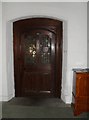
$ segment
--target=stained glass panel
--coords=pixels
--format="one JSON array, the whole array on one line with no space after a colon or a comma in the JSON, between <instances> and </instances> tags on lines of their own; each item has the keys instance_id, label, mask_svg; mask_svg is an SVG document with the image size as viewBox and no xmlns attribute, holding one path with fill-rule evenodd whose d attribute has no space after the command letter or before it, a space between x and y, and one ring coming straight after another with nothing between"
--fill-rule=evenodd
<instances>
[{"instance_id":1,"label":"stained glass panel","mask_svg":"<svg viewBox=\"0 0 89 120\"><path fill-rule=\"evenodd\" d=\"M37 55L36 48L36 38L33 36L28 35L28 37L27 35L25 39L24 40L24 45L25 57L25 61L24 59L25 64L35 64L36 62L36 53Z\"/></svg>"},{"instance_id":2,"label":"stained glass panel","mask_svg":"<svg viewBox=\"0 0 89 120\"><path fill-rule=\"evenodd\" d=\"M51 62L51 40L49 36L47 35L43 35L40 41L40 62L46 64Z\"/></svg>"},{"instance_id":3,"label":"stained glass panel","mask_svg":"<svg viewBox=\"0 0 89 120\"><path fill-rule=\"evenodd\" d=\"M25 57L25 61L24 59L25 64L29 65L30 64L34 64L38 63L36 64L42 63L43 64L47 64L51 63L51 38L47 35L39 33L35 33L35 35L29 35L25 36L24 43L24 47Z\"/></svg>"}]
</instances>

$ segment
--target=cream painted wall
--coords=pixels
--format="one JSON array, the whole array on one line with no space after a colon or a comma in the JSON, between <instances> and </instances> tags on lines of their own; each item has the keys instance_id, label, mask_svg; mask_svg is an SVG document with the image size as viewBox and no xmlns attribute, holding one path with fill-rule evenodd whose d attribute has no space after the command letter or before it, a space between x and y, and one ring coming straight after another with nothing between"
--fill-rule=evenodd
<instances>
[{"instance_id":1,"label":"cream painted wall","mask_svg":"<svg viewBox=\"0 0 89 120\"><path fill-rule=\"evenodd\" d=\"M87 39L88 37L87 41L88 39L87 44L87 65L89 69L89 1L87 4Z\"/></svg>"},{"instance_id":2,"label":"cream painted wall","mask_svg":"<svg viewBox=\"0 0 89 120\"><path fill-rule=\"evenodd\" d=\"M62 92L61 97L65 103L71 103L72 99L72 68L83 67L83 68L87 67L87 3L75 3L77 2L71 3L72 2L68 3L64 2L65 3L60 2L62 3L3 3L3 21L2 26L3 24L3 58L3 101L7 101L13 97L14 95L14 88L13 65L13 32L12 28L13 28L12 24L15 20L23 18L40 16L40 17L44 16L47 17L56 18L63 21L63 56L62 83Z\"/></svg>"}]
</instances>

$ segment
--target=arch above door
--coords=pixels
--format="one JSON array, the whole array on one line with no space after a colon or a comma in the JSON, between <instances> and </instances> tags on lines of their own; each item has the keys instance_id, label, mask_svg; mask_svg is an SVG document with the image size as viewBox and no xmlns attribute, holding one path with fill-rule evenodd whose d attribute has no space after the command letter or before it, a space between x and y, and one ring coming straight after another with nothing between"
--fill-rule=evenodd
<instances>
[{"instance_id":1,"label":"arch above door","mask_svg":"<svg viewBox=\"0 0 89 120\"><path fill-rule=\"evenodd\" d=\"M31 19L26 19L17 21L13 23L13 30L14 54L14 67L15 87L15 95L16 97L25 96L36 95L40 94L45 95L49 95L55 97L60 97L61 95L61 89L62 69L62 42L63 44L62 37L62 21L52 19L48 18L29 18Z\"/></svg>"}]
</instances>

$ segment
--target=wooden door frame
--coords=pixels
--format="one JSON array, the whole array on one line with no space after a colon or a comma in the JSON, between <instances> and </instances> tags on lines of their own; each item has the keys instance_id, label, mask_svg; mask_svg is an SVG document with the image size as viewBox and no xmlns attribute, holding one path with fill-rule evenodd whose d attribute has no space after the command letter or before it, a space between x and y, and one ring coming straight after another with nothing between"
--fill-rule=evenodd
<instances>
[{"instance_id":1,"label":"wooden door frame","mask_svg":"<svg viewBox=\"0 0 89 120\"><path fill-rule=\"evenodd\" d=\"M13 43L14 59L14 71L15 87L15 95L16 97L20 96L21 88L20 89L18 85L22 83L19 83L17 73L18 71L20 74L21 69L20 71L20 68L18 68L18 61L19 57L18 52L19 47L18 46L20 45L19 40L20 33L21 31L20 32L19 28L21 29L22 27L22 30L25 29L26 25L28 25L28 30L30 25L30 28L37 28L38 24L40 28L43 28L45 25L45 29L46 29L56 34L56 41L55 39L56 43L55 41L56 46L55 51L56 51L55 56L56 56L55 61L55 97L59 97L60 99L61 95L61 87L62 71L62 57L63 41L63 22L58 20L47 18L31 18L29 19L19 20L13 23Z\"/></svg>"}]
</instances>

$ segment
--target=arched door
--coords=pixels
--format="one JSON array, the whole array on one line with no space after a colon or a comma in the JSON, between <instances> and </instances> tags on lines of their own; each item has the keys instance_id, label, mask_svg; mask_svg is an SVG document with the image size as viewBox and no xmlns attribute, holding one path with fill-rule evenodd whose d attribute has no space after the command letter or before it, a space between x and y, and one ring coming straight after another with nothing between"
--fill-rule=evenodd
<instances>
[{"instance_id":1,"label":"arched door","mask_svg":"<svg viewBox=\"0 0 89 120\"><path fill-rule=\"evenodd\" d=\"M14 62L15 88L15 95L18 97L23 96L27 96L40 95L45 96L60 97L61 91L61 86L62 66L62 22L60 21L55 20L46 18L34 18L30 19L21 20L14 22L13 27L14 27Z\"/></svg>"}]
</instances>

